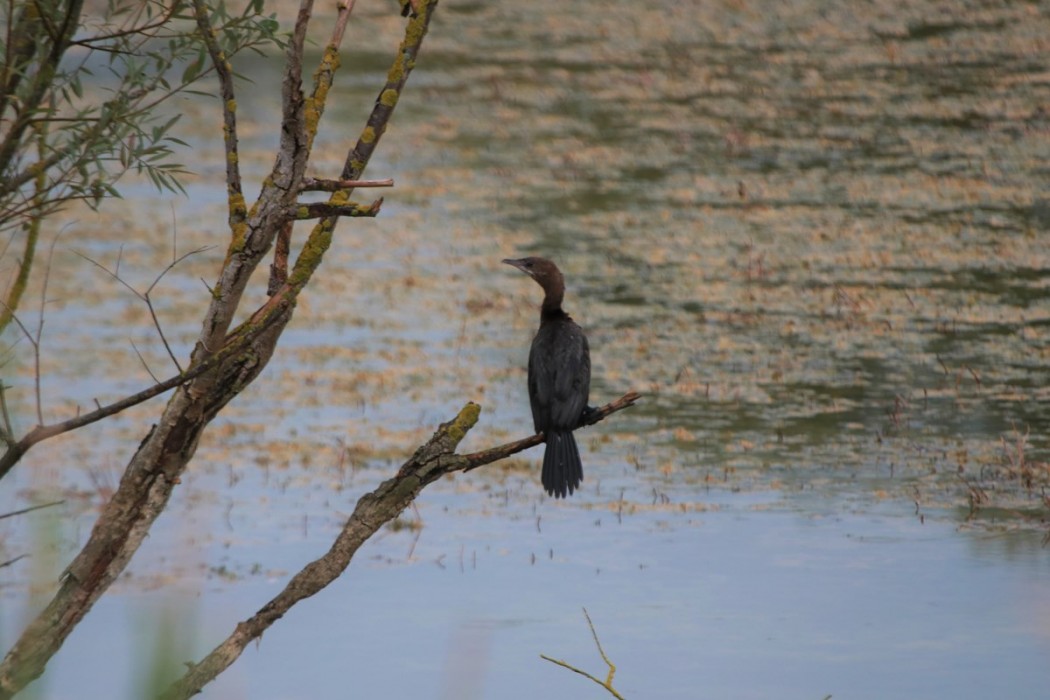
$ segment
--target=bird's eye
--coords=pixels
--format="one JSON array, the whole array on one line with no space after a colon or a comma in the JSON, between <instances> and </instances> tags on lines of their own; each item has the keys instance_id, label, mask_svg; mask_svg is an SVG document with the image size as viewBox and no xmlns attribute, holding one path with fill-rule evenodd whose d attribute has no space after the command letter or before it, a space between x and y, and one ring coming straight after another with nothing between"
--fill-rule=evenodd
<instances>
[{"instance_id":1,"label":"bird's eye","mask_svg":"<svg viewBox=\"0 0 1050 700\"><path fill-rule=\"evenodd\" d=\"M524 267L528 268L532 268L533 264L531 261L527 261L524 263Z\"/></svg>"}]
</instances>

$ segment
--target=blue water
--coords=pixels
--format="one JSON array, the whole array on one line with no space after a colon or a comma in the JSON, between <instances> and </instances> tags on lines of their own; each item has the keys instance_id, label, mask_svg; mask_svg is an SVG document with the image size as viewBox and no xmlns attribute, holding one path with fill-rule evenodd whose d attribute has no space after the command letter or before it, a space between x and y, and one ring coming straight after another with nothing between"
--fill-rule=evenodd
<instances>
[{"instance_id":1,"label":"blue water","mask_svg":"<svg viewBox=\"0 0 1050 700\"><path fill-rule=\"evenodd\" d=\"M822 515L793 511L785 502L712 492L709 511L632 513L564 507L546 500L532 513L466 515L448 509L448 485L420 501L421 532L385 533L360 551L346 574L328 589L293 609L202 696L208 698L418 697L433 698L599 698L606 692L588 680L540 659L540 653L563 660L604 679L605 671L582 613L587 608L608 656L618 666L614 686L626 697L731 698L1041 698L1050 679L1050 559L1033 533L960 532L951 522L899 512L853 513L830 504ZM236 622L277 593L287 576L251 576L230 583L215 575L180 580L177 593L138 590L134 582L103 598L51 665L41 698L134 697L133 667L147 658L168 605L188 628L187 660L198 657L232 630ZM321 518L310 525L242 545L236 557L250 561L255 552L270 566L298 567L322 553L336 523ZM148 542L144 558L173 557L164 542ZM221 561L224 547L215 544L200 560Z\"/></svg>"}]
</instances>

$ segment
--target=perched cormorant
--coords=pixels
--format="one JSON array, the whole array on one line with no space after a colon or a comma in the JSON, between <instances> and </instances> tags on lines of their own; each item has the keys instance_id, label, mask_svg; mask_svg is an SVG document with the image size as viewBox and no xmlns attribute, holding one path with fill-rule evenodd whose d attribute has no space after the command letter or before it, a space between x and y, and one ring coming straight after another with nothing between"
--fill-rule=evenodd
<instances>
[{"instance_id":1,"label":"perched cormorant","mask_svg":"<svg viewBox=\"0 0 1050 700\"><path fill-rule=\"evenodd\" d=\"M571 494L579 487L583 477L581 459L572 431L579 427L587 409L591 369L588 343L583 331L562 308L565 287L563 275L552 261L537 257L527 257L519 259L503 259L503 263L512 265L531 277L544 289L545 295L541 308L540 325L531 345L528 367L528 388L535 430L544 433L546 444L541 479L548 494L558 498Z\"/></svg>"}]
</instances>

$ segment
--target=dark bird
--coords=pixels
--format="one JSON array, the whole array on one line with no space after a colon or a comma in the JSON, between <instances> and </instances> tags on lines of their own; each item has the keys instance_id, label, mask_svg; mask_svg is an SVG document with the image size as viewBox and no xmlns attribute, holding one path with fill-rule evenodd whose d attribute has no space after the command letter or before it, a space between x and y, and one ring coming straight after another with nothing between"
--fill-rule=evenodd
<instances>
[{"instance_id":1,"label":"dark bird","mask_svg":"<svg viewBox=\"0 0 1050 700\"><path fill-rule=\"evenodd\" d=\"M541 479L547 493L555 497L566 497L578 488L583 478L580 456L572 431L580 426L587 411L591 368L588 343L583 331L562 308L565 286L563 275L552 261L538 257L519 258L501 261L517 268L534 279L544 290L545 296L541 306L540 326L532 342L528 365L528 388L535 430L544 434L546 443Z\"/></svg>"}]
</instances>

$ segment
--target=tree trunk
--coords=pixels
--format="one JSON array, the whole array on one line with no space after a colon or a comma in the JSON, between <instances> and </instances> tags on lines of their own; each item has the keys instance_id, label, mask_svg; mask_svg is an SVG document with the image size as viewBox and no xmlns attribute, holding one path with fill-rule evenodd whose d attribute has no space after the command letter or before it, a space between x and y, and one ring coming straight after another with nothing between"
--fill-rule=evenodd
<instances>
[{"instance_id":1,"label":"tree trunk","mask_svg":"<svg viewBox=\"0 0 1050 700\"><path fill-rule=\"evenodd\" d=\"M244 348L212 371L177 389L160 417L131 459L118 489L99 517L85 546L63 574L59 590L45 610L30 624L0 666L0 699L10 698L43 673L47 662L97 600L124 569L167 504L174 489L195 452L203 431L218 412L262 371L272 355L278 339L292 316L292 306L288 308Z\"/></svg>"}]
</instances>

